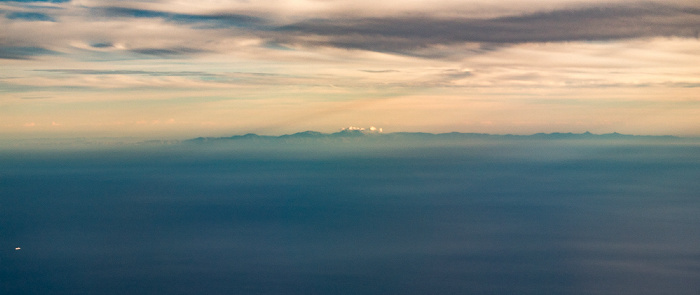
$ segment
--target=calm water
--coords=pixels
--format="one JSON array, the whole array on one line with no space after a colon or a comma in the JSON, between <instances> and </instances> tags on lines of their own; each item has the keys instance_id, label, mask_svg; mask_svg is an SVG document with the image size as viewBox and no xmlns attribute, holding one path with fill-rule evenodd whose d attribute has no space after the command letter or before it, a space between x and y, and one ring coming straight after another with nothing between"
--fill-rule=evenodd
<instances>
[{"instance_id":1,"label":"calm water","mask_svg":"<svg viewBox=\"0 0 700 295\"><path fill-rule=\"evenodd\" d=\"M264 150L202 145L179 147L105 150L0 152L0 294L700 294L700 145L596 142L592 143L532 141L502 141L488 143L447 146L316 147L312 148L268 147Z\"/></svg>"}]
</instances>

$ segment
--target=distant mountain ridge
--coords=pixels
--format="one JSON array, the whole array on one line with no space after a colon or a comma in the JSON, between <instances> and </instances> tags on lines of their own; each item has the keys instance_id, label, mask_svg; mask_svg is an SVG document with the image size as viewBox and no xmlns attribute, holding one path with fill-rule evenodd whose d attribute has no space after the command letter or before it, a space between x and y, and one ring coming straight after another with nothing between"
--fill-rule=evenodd
<instances>
[{"instance_id":1,"label":"distant mountain ridge","mask_svg":"<svg viewBox=\"0 0 700 295\"><path fill-rule=\"evenodd\" d=\"M306 131L282 135L260 135L252 133L222 137L200 137L182 140L173 139L157 140L149 140L142 138L115 137L77 138L42 138L10 140L0 140L0 150L33 150L62 148L89 149L170 146L175 146L183 144L233 144L255 148L267 145L271 147L285 145L302 147L307 145L352 146L356 144L367 144L371 146L397 146L424 145L463 144L485 142L513 141L572 142L599 142L604 144L617 142L678 143L700 144L700 137L682 137L666 135L629 135L617 133L595 134L589 132L579 133L539 133L528 135L474 133L451 132L447 133L407 132L384 133L371 130L347 129L332 133L326 133L315 131Z\"/></svg>"},{"instance_id":2,"label":"distant mountain ridge","mask_svg":"<svg viewBox=\"0 0 700 295\"><path fill-rule=\"evenodd\" d=\"M463 133L459 132L441 133L409 132L381 133L370 133L359 130L345 130L333 133L324 133L316 131L306 131L290 134L276 136L270 135L260 135L252 133L241 135L235 135L228 137L199 137L183 141L193 143L237 141L269 141L280 140L284 141L311 140L350 140L354 139L361 140L399 140L403 139L408 140L442 140L473 139L527 139L550 140L618 139L637 139L660 140L669 140L682 139L681 137L666 135L630 135L617 133L595 134L589 132L579 133L538 133L530 135L525 135L474 133Z\"/></svg>"}]
</instances>

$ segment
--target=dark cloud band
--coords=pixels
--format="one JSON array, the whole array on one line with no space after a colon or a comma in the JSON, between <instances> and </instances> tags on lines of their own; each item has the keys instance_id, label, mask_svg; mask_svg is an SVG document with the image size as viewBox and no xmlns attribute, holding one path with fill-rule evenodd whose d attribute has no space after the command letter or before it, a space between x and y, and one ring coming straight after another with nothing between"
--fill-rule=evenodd
<instances>
[{"instance_id":1,"label":"dark cloud band","mask_svg":"<svg viewBox=\"0 0 700 295\"><path fill-rule=\"evenodd\" d=\"M697 37L700 30L700 7L685 7L669 5L636 3L625 5L612 5L572 9L564 9L530 14L484 19L462 18L440 18L432 16L389 17L371 18L313 18L282 26L273 27L274 20L243 14L213 14L205 15L181 14L158 11L117 7L99 8L100 14L110 17L160 18L170 22L202 29L217 28L235 28L239 34L241 29L281 46L290 45L323 46L420 55L431 55L431 53L420 53L416 51L438 45L447 45L474 42L497 47L510 44L537 42L598 41L662 36ZM149 51L140 53L161 55L170 53ZM307 38L313 35L320 38Z\"/></svg>"},{"instance_id":2,"label":"dark cloud band","mask_svg":"<svg viewBox=\"0 0 700 295\"><path fill-rule=\"evenodd\" d=\"M697 38L700 30L700 9L683 7L651 5L621 6L598 7L573 10L560 10L543 13L487 19L444 19L428 17L406 17L309 20L278 28L278 31L286 33L281 38L288 42L304 42L302 38L294 38L311 35L322 36L324 41L315 40L316 44L338 47L382 51L402 51L428 47L432 45L442 45L468 42L506 44L538 42L594 41L666 36L690 37Z\"/></svg>"},{"instance_id":3,"label":"dark cloud band","mask_svg":"<svg viewBox=\"0 0 700 295\"><path fill-rule=\"evenodd\" d=\"M535 13L492 18L447 18L430 15L417 16L359 17L345 17L307 18L290 24L280 25L280 20L259 15L240 13L191 14L123 7L108 7L88 8L92 17L111 19L116 18L158 19L171 24L203 30L218 30L215 34L221 37L246 35L260 39L266 48L288 51L296 46L318 46L365 50L437 58L455 54L445 46L475 43L481 44L468 50L480 52L520 43L587 41L609 41L625 39L656 37L671 37L698 38L700 30L700 5L686 6L634 3L555 10ZM211 48L206 49L169 42L169 47L154 47L150 45L136 45L126 51L138 56L161 57L185 56L215 50ZM0 58L20 59L49 53L36 49L44 47L34 43L34 47L20 50L15 47L0 48ZM5 16L16 19L36 21L55 21L52 16L37 12L14 12ZM94 48L112 48L114 40L107 38L96 38L99 42L90 44Z\"/></svg>"}]
</instances>

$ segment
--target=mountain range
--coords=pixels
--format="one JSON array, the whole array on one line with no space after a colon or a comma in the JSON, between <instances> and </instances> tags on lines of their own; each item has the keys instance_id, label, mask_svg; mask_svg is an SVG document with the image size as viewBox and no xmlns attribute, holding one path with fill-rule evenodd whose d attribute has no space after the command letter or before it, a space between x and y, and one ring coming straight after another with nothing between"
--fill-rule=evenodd
<instances>
[{"instance_id":1,"label":"mountain range","mask_svg":"<svg viewBox=\"0 0 700 295\"><path fill-rule=\"evenodd\" d=\"M497 140L502 139L515 140L519 139L526 140L593 140L597 139L620 140L631 140L635 139L656 140L679 140L684 138L666 135L661 136L641 135L630 135L617 133L595 134L589 132L581 133L538 133L530 135L510 135L512 134L501 135L481 133L462 133L458 132L442 133L407 132L384 133L368 132L361 130L344 130L334 133L325 133L314 131L307 131L277 136L265 135L260 135L252 133L241 135L235 135L228 137L199 137L183 141L190 143L223 142L238 141L255 142L272 141L295 142L314 141L318 140L325 141L379 141L388 140L392 141L411 140L465 140L488 139Z\"/></svg>"}]
</instances>

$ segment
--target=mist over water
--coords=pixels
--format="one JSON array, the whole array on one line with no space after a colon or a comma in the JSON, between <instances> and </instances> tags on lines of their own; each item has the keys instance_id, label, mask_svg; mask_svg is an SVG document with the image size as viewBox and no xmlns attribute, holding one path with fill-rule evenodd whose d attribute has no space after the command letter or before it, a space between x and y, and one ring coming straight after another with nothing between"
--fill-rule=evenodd
<instances>
[{"instance_id":1,"label":"mist over water","mask_svg":"<svg viewBox=\"0 0 700 295\"><path fill-rule=\"evenodd\" d=\"M73 150L0 151L0 294L698 294L700 287L700 144L659 140L572 140L487 138L475 140L412 141L408 140L284 142L277 140L190 143Z\"/></svg>"}]
</instances>

